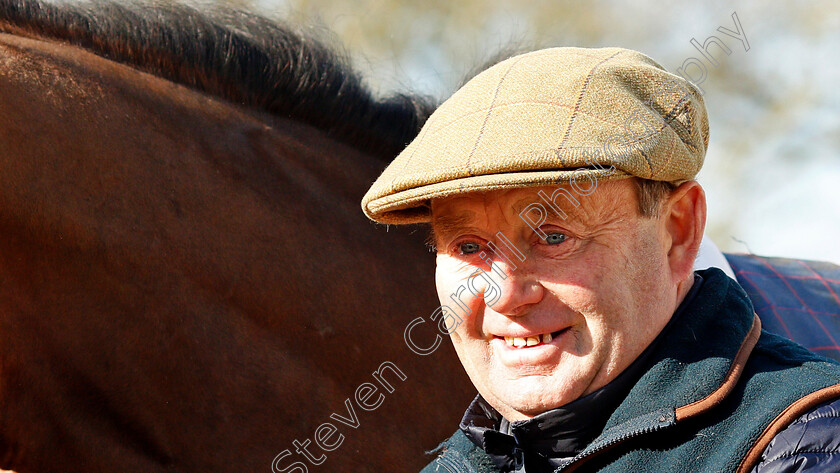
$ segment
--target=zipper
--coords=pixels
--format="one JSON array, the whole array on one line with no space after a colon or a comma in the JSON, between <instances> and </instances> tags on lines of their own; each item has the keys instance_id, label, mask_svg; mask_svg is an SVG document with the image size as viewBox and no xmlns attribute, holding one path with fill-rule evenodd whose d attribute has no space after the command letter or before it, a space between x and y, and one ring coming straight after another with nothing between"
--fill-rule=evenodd
<instances>
[{"instance_id":1,"label":"zipper","mask_svg":"<svg viewBox=\"0 0 840 473\"><path fill-rule=\"evenodd\" d=\"M560 473L564 471L572 471L593 458L611 448L630 439L662 430L676 424L676 415L674 409L659 409L651 413L633 419L609 429L601 436L601 440L596 439L591 446L563 465L554 470L554 473ZM644 426L636 426L641 423Z\"/></svg>"}]
</instances>

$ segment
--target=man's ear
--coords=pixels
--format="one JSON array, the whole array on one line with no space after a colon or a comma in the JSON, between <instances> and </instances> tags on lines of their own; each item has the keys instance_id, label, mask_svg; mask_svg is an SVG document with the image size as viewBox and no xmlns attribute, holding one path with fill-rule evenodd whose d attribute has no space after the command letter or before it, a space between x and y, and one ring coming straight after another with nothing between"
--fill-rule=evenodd
<instances>
[{"instance_id":1,"label":"man's ear","mask_svg":"<svg viewBox=\"0 0 840 473\"><path fill-rule=\"evenodd\" d=\"M689 181L682 184L672 191L661 209L661 222L664 228L667 256L672 275L675 281L682 281L691 275L695 261L704 232L706 215L706 206L705 193L697 181Z\"/></svg>"}]
</instances>

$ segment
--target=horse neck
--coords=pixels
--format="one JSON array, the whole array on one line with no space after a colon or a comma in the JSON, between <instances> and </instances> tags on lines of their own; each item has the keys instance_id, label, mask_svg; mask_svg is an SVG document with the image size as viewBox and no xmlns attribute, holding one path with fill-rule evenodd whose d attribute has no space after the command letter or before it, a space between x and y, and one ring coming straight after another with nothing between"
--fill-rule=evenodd
<instances>
[{"instance_id":1,"label":"horse neck","mask_svg":"<svg viewBox=\"0 0 840 473\"><path fill-rule=\"evenodd\" d=\"M431 258L424 254L420 235L389 234L390 247L358 209L358 201L384 164L336 141L315 128L245 109L59 43L0 34L0 143L0 280L3 382L0 391L6 450L0 453L1 466L33 471L54 471L71 461L95 471L156 471L175 461L194 466L183 471L265 468L281 446L292 441L288 425L315 426L352 391L347 370L375 368L382 360L381 350L398 351L404 318L387 318L391 314L426 312L433 303ZM386 275L395 264L410 264L417 272L358 284L368 274ZM348 351L348 345L333 343L313 348L313 342L335 338L380 349ZM410 289L405 298L370 306L396 286ZM307 405L307 412L290 412L287 406ZM409 371L417 360L402 365Z\"/></svg>"}]
</instances>

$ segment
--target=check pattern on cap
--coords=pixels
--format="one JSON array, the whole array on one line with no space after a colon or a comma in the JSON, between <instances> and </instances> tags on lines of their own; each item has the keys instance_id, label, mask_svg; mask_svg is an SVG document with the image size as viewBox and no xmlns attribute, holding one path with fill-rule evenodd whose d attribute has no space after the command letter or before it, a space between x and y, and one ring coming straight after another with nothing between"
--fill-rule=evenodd
<instances>
[{"instance_id":1,"label":"check pattern on cap","mask_svg":"<svg viewBox=\"0 0 840 473\"><path fill-rule=\"evenodd\" d=\"M642 53L619 48L551 48L510 58L477 75L436 110L413 142L385 169L362 200L362 209L372 219L384 223L412 223L429 221L429 199L465 193L529 186L579 182L585 188L596 182L633 176L662 181L681 182L694 178L702 165L708 142L708 122L701 95L687 81L669 73Z\"/></svg>"}]
</instances>

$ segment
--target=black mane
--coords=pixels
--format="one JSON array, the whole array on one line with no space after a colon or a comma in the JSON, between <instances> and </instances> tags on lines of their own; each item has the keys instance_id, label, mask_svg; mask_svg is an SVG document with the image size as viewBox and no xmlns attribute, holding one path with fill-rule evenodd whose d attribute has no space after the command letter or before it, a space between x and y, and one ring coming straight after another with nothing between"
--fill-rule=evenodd
<instances>
[{"instance_id":1,"label":"black mane","mask_svg":"<svg viewBox=\"0 0 840 473\"><path fill-rule=\"evenodd\" d=\"M398 95L385 99L377 99L366 89L358 76L339 55L322 44L287 27L246 12L219 9L207 14L187 5L156 5L139 3L117 4L111 1L97 0L81 3L50 3L38 0L0 0L0 32L20 30L36 36L61 40L84 48L99 55L239 104L253 107L310 124L369 153L390 160L414 137L433 108L429 100L409 95Z\"/></svg>"}]
</instances>

